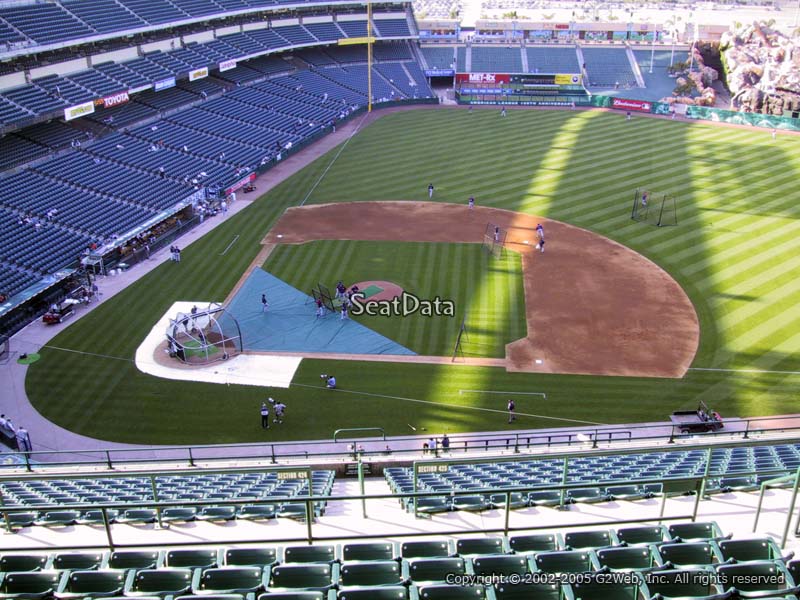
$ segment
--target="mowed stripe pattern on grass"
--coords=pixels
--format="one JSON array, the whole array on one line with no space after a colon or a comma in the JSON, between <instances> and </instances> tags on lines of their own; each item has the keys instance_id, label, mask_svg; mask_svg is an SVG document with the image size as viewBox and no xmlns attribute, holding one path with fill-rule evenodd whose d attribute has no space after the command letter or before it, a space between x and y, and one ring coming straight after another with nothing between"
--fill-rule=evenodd
<instances>
[{"instance_id":1,"label":"mowed stripe pattern on grass","mask_svg":"<svg viewBox=\"0 0 800 600\"><path fill-rule=\"evenodd\" d=\"M427 199L427 183L435 184L434 200L463 203L474 194L478 203L561 219L610 237L650 257L680 282L694 303L701 323L701 344L694 366L800 371L797 304L800 299L798 211L793 195L800 163L798 138L780 134L773 143L769 132L636 117L627 123L623 114L588 111L510 111L505 120L494 110L435 110L386 115L355 136L308 199L312 202ZM26 387L36 409L60 425L95 437L143 443L197 443L263 440L257 412L264 389L172 382L141 375L130 362L137 344L173 300L223 299L260 249L259 241L285 208L299 203L333 158L328 154L188 249L178 270L167 264L58 335L51 345L112 356L108 358L43 349L42 360L30 367ZM617 423L662 420L673 410L693 408L701 398L726 416L795 413L798 377L792 375L706 372L691 372L681 381L533 375L461 366L393 365L339 361L304 361L291 390L274 390L290 407L292 426L270 433L270 440L328 438L337 427L383 426L388 433L403 433L407 422L451 432L506 428L505 419L470 409L503 406L496 396L458 396L458 388L547 392L547 401L518 402L518 410L543 415ZM630 221L631 200L637 186L676 195L679 226L660 229ZM334 397L319 389L319 373L336 372L344 388L442 402L441 406L341 393ZM431 333L404 319L396 334L422 346L434 344ZM546 419L519 419L515 427L558 425ZM464 259L450 274L450 287L457 287ZM217 257L236 234L242 236L224 257ZM300 271L314 264L320 254L297 266ZM438 262L430 260L422 271L436 272Z\"/></svg>"},{"instance_id":2,"label":"mowed stripe pattern on grass","mask_svg":"<svg viewBox=\"0 0 800 600\"><path fill-rule=\"evenodd\" d=\"M511 111L504 120L493 110L390 115L367 128L345 151L309 200L315 202L362 199L366 189L373 198L424 198L429 179L435 186L434 200L464 203L471 194L482 204L545 215L597 231L641 252L669 271L689 293L701 319L702 343L695 364L700 366L800 370L800 312L794 308L800 301L800 210L792 193L800 170L800 153L796 137L780 136L773 142L768 131L741 129L641 118L626 121L623 113ZM675 196L678 206L678 226L658 228L629 219L635 189L651 190L651 210L663 194Z\"/></svg>"},{"instance_id":3,"label":"mowed stripe pattern on grass","mask_svg":"<svg viewBox=\"0 0 800 600\"><path fill-rule=\"evenodd\" d=\"M521 258L517 253L507 252L495 259L479 244L460 244L323 240L299 245L279 245L272 253L264 266L267 271L306 293L320 281L332 291L339 278L348 286L360 281L381 280L393 282L422 300L451 300L455 306L455 316L424 316L420 312L406 317L363 316L353 317L359 322L413 350L418 354L444 356L452 354L462 319L466 319L467 335L462 349L465 355L483 357L504 357L507 342L526 336L524 293L521 275Z\"/></svg>"}]
</instances>

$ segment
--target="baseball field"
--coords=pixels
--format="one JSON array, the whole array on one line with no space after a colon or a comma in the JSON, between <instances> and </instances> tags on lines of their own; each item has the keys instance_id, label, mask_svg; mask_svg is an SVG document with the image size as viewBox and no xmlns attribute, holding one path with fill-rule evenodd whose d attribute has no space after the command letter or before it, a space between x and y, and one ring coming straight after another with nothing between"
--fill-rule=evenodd
<instances>
[{"instance_id":1,"label":"baseball field","mask_svg":"<svg viewBox=\"0 0 800 600\"><path fill-rule=\"evenodd\" d=\"M793 196L800 164L797 137L780 133L775 141L768 131L646 118L628 120L621 114L586 111L512 111L503 119L497 110L418 110L388 114L374 121L341 147L325 155L184 250L182 264L166 263L56 336L29 370L26 387L32 403L45 417L70 430L101 439L140 443L217 443L265 440L329 439L336 428L383 427L388 434L410 434L409 424L438 433L664 420L672 410L693 408L700 399L726 417L795 413L800 363L800 235L800 210ZM280 390L171 381L140 374L133 362L135 350L155 322L177 300L223 301L261 250L263 240L290 206L366 201L426 200L428 183L435 184L434 202L463 204L473 194L479 206L504 209L574 225L624 245L657 264L681 286L695 310L701 336L694 359L683 377L670 378L511 373L502 368L456 364L399 364L337 360L304 360L290 388ZM469 245L328 240L275 248L264 267L300 289L330 270L329 281L386 279L428 295L452 297L458 306L471 308L468 326L474 332L476 356L500 356L503 345L525 334L519 258L511 251L498 260ZM369 322L369 326L421 354L449 354L459 325L417 318ZM661 228L629 219L636 188L676 197L678 225ZM661 305L644 302L630 318L630 338L647 326L681 339ZM263 433L257 411L265 395L279 396L288 406L285 426ZM502 391L546 393L547 397L517 396L517 422L506 424ZM576 325L555 315L547 327L554 345ZM579 251L554 239L540 260ZM333 393L321 387L319 374L335 372L341 389ZM541 294L573 274L560 272L538 283ZM583 300L606 306L612 301L599 295ZM623 323L629 313L620 305Z\"/></svg>"}]
</instances>

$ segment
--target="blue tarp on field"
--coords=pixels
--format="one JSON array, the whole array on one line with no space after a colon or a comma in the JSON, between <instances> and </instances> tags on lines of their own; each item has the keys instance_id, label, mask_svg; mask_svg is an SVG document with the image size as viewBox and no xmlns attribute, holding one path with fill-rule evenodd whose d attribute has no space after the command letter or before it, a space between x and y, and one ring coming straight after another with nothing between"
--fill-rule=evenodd
<instances>
[{"instance_id":1,"label":"blue tarp on field","mask_svg":"<svg viewBox=\"0 0 800 600\"><path fill-rule=\"evenodd\" d=\"M339 314L329 314L321 318L316 318L316 307L311 297L261 269L255 269L248 277L243 285L226 308L237 320L242 332L244 350L269 351L412 355L416 353L407 348L351 319L341 320ZM266 294L269 305L268 312L262 309L261 294Z\"/></svg>"}]
</instances>

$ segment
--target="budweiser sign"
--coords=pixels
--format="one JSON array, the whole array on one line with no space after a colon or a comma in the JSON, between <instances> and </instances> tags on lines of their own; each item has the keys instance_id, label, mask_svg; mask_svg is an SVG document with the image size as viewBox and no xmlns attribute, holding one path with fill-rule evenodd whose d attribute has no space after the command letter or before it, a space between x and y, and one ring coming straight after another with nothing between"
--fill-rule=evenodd
<instances>
[{"instance_id":1,"label":"budweiser sign","mask_svg":"<svg viewBox=\"0 0 800 600\"><path fill-rule=\"evenodd\" d=\"M115 106L123 104L129 101L129 91L125 91L102 98L104 108L109 108Z\"/></svg>"},{"instance_id":2,"label":"budweiser sign","mask_svg":"<svg viewBox=\"0 0 800 600\"><path fill-rule=\"evenodd\" d=\"M651 112L652 104L649 102L637 100L630 100L622 98L612 98L612 108L626 110L633 110L643 112Z\"/></svg>"}]
</instances>

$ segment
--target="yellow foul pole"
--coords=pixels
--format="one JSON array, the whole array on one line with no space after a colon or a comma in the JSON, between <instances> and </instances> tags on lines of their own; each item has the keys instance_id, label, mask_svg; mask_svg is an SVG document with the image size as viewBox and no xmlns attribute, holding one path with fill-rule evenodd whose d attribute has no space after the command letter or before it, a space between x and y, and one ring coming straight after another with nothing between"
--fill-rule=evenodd
<instances>
[{"instance_id":1,"label":"yellow foul pole","mask_svg":"<svg viewBox=\"0 0 800 600\"><path fill-rule=\"evenodd\" d=\"M372 27L372 19L371 2L367 0L367 39L368 61L368 112L371 112L372 108L372 72L371 74L373 45Z\"/></svg>"}]
</instances>

